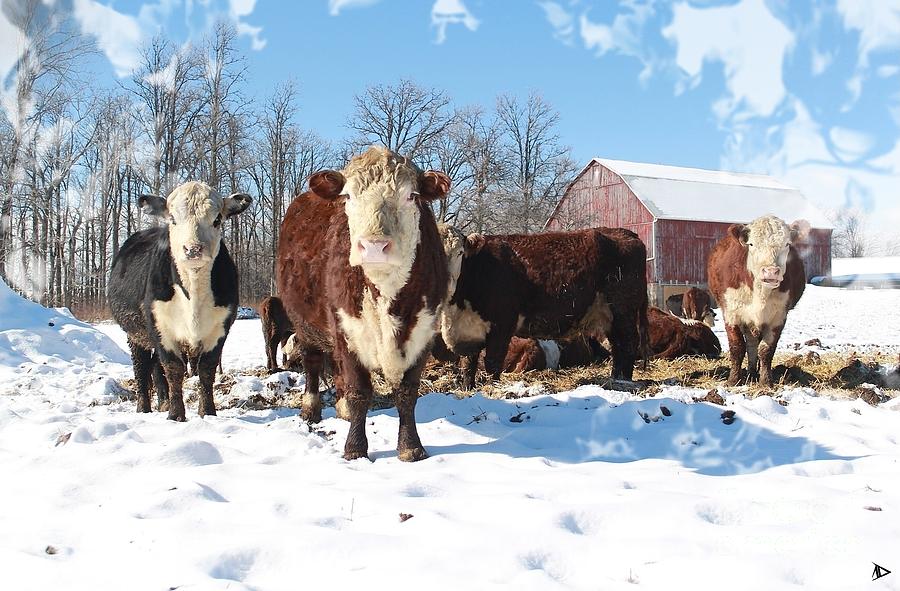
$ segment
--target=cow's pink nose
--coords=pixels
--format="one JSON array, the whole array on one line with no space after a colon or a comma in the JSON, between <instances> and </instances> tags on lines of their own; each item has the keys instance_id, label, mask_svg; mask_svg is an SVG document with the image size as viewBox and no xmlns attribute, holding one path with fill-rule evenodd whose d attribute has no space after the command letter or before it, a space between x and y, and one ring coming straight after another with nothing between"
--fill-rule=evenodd
<instances>
[{"instance_id":1,"label":"cow's pink nose","mask_svg":"<svg viewBox=\"0 0 900 591\"><path fill-rule=\"evenodd\" d=\"M768 281L780 281L781 277L781 268L775 266L762 267L762 276L763 280Z\"/></svg>"},{"instance_id":2,"label":"cow's pink nose","mask_svg":"<svg viewBox=\"0 0 900 591\"><path fill-rule=\"evenodd\" d=\"M359 239L358 246L361 252L361 258L363 262L386 262L388 254L392 247L392 241L387 239Z\"/></svg>"}]
</instances>

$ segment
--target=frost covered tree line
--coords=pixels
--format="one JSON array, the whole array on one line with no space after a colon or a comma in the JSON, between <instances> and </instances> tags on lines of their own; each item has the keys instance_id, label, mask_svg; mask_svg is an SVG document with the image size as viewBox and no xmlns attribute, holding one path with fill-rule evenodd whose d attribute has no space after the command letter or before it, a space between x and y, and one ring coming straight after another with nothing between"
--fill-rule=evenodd
<instances>
[{"instance_id":1,"label":"frost covered tree line","mask_svg":"<svg viewBox=\"0 0 900 591\"><path fill-rule=\"evenodd\" d=\"M274 290L274 257L280 224L288 204L312 172L325 168L339 168L362 147L376 142L413 158L421 167L445 170L455 182L451 194L434 206L437 218L477 232L539 232L576 167L557 132L558 113L537 93L524 98L500 95L493 106L459 106L444 90L422 86L411 80L393 81L361 89L347 118L347 137L330 140L298 125L297 114L302 105L296 85L288 82L270 90L261 101L249 98L250 72L237 46L234 25L221 21L201 44L179 45L160 35L140 49L140 66L111 89L93 85L91 71L99 52L84 36L60 23L50 27L35 1L13 16L22 31L20 58L0 87L0 275L15 289L46 306L66 306L91 317L103 314L108 269L118 249L131 233L155 223L136 207L140 193L163 195L185 180L203 180L222 193L247 192L255 198L249 210L227 223L226 242L240 270L242 301L250 305Z\"/></svg>"}]
</instances>

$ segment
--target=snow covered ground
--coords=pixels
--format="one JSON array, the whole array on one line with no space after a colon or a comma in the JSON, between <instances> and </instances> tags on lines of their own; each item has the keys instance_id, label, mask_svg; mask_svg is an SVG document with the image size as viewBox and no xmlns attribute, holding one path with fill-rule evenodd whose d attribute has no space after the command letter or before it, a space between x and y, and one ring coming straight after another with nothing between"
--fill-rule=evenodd
<instances>
[{"instance_id":1,"label":"snow covered ground","mask_svg":"<svg viewBox=\"0 0 900 591\"><path fill-rule=\"evenodd\" d=\"M218 417L197 418L195 404L189 404L187 424L169 423L161 413L136 415L133 402L120 401L115 380L131 376L121 332L112 324L95 329L0 292L0 483L0 589L258 590L314 588L427 589L900 589L900 399L872 407L861 401L829 400L808 389L790 389L754 399L720 389L737 420L725 425L721 407L692 400L706 393L672 386L650 400L589 385L562 394L507 400L429 394L420 399L417 411L420 434L432 457L416 464L400 463L395 454L398 419L392 409L371 413L368 427L371 461L340 459L347 426L330 412L312 433L292 409L252 411L223 410ZM783 345L815 337L838 349L898 343L892 324L900 294L810 287L789 321ZM265 363L258 319L237 321L225 348L225 370L257 367ZM871 583L872 561L896 572Z\"/></svg>"}]
</instances>

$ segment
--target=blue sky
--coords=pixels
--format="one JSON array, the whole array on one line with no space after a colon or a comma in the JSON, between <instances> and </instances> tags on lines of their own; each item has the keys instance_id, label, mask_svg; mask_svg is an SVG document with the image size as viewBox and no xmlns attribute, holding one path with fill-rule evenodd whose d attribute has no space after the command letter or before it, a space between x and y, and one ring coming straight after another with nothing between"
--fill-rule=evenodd
<instances>
[{"instance_id":1,"label":"blue sky","mask_svg":"<svg viewBox=\"0 0 900 591\"><path fill-rule=\"evenodd\" d=\"M490 106L499 93L523 95L536 89L560 112L560 136L583 164L593 156L770 174L800 188L825 210L848 206L868 212L873 228L887 237L900 233L900 19L900 0L844 0L801 2L782 0L628 1L574 0L311 0L287 2L243 0L196 2L165 0L155 3L74 0L71 7L85 34L96 37L109 62L99 75L111 81L128 70L139 44L161 29L180 43L198 39L217 16L233 19L241 32L240 49L248 55L250 91L267 95L278 83L293 79L299 90L298 123L336 141L350 134L344 126L354 96L373 83L393 83L404 77L446 90L459 106L473 103Z\"/></svg>"}]
</instances>

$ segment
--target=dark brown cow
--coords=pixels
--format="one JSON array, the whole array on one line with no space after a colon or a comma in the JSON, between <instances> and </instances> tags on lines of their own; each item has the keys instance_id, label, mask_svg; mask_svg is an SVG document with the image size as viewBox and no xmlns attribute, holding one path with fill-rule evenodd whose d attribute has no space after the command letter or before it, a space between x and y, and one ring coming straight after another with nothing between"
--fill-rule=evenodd
<instances>
[{"instance_id":1,"label":"dark brown cow","mask_svg":"<svg viewBox=\"0 0 900 591\"><path fill-rule=\"evenodd\" d=\"M280 368L277 359L277 349L280 344L282 351L282 365L287 367L287 355L285 349L288 339L294 332L294 327L287 315L280 298L276 296L269 296L262 301L258 310L261 318L261 322L267 359L267 369L274 372Z\"/></svg>"},{"instance_id":2,"label":"dark brown cow","mask_svg":"<svg viewBox=\"0 0 900 591\"><path fill-rule=\"evenodd\" d=\"M718 339L708 326L698 321L680 318L668 312L655 307L650 307L648 311L650 346L653 359L673 359L683 356L701 355L712 359L717 358L721 355L721 345Z\"/></svg>"},{"instance_id":3,"label":"dark brown cow","mask_svg":"<svg viewBox=\"0 0 900 591\"><path fill-rule=\"evenodd\" d=\"M748 358L748 381L758 380L761 385L771 384L771 363L788 313L798 302L805 288L805 271L803 263L793 244L806 236L810 225L804 221L798 221L789 226L776 216L764 216L747 225L735 224L730 226L727 235L716 244L708 260L708 280L710 289L723 313L730 351L730 369L728 385L738 384L745 353Z\"/></svg>"},{"instance_id":4,"label":"dark brown cow","mask_svg":"<svg viewBox=\"0 0 900 591\"><path fill-rule=\"evenodd\" d=\"M683 294L682 307L683 317L692 320L700 321L710 327L714 327L714 321L715 315L712 309L712 302L709 293L705 290L693 287Z\"/></svg>"},{"instance_id":5,"label":"dark brown cow","mask_svg":"<svg viewBox=\"0 0 900 591\"><path fill-rule=\"evenodd\" d=\"M309 191L293 199L281 226L276 267L278 289L288 315L296 329L296 339L308 377L300 416L309 421L321 421L322 404L319 392L319 378L326 355L333 355L339 415L349 418L350 426L343 456L348 459L367 457L366 417L373 391L371 373L379 370L393 389L400 422L397 448L399 459L410 462L428 457L416 430L415 409L421 373L435 332L439 309L448 291L448 264L429 202L448 193L451 180L442 172L418 170L408 159L383 148L373 148L351 160L342 171L323 171L310 176Z\"/></svg>"},{"instance_id":6,"label":"dark brown cow","mask_svg":"<svg viewBox=\"0 0 900 591\"><path fill-rule=\"evenodd\" d=\"M469 367L464 378L464 388L474 385L474 364L470 362L485 348L485 368L493 378L499 377L510 339L515 336L545 339L565 339L580 335L606 334L613 347L613 378L632 379L634 361L640 356L646 357L646 311L647 305L646 248L635 233L622 229L598 228L586 230L532 235L468 236L462 246L460 273L455 290L442 315L441 329L443 338L451 350L470 359ZM451 262L458 257L449 252Z\"/></svg>"}]
</instances>

